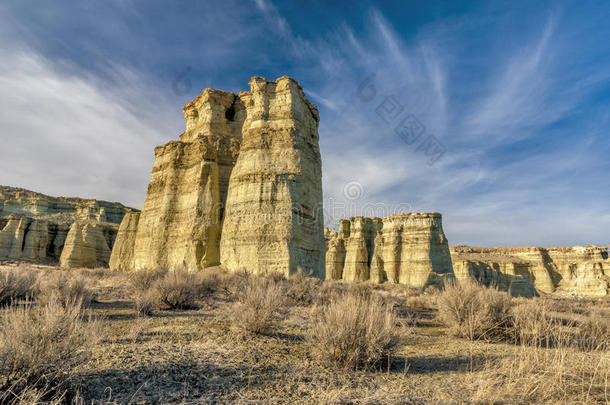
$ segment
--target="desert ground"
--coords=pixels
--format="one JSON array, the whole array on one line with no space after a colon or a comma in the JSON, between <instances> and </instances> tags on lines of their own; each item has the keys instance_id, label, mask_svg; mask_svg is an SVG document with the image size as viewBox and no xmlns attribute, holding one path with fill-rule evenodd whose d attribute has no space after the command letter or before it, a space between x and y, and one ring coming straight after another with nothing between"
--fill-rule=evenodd
<instances>
[{"instance_id":1,"label":"desert ground","mask_svg":"<svg viewBox=\"0 0 610 405\"><path fill-rule=\"evenodd\" d=\"M51 266L5 263L0 269L0 298L3 305L0 321L0 380L2 403L78 403L82 404L219 403L379 404L480 403L608 403L610 399L610 299L587 299L544 296L532 299L510 298L507 294L472 283L422 290L387 284L324 282L299 275L261 278L245 273L225 274L217 267L199 273L159 270L124 273L101 269L63 269Z\"/></svg>"}]
</instances>

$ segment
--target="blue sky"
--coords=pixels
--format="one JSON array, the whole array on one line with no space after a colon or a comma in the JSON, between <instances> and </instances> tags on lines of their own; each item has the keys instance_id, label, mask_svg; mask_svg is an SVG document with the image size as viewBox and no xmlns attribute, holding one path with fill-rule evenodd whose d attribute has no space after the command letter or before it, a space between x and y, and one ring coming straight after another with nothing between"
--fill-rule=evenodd
<instances>
[{"instance_id":1,"label":"blue sky","mask_svg":"<svg viewBox=\"0 0 610 405\"><path fill-rule=\"evenodd\" d=\"M330 226L341 217L362 214L390 214L397 211L438 211L444 214L444 228L450 243L489 246L554 246L610 243L610 161L610 4L603 2L537 2L275 1L56 1L10 0L0 3L0 131L0 184L19 186L53 195L70 195L118 201L141 208L153 163L153 147L177 138L184 128L181 108L207 86L232 91L247 90L250 76L263 76L272 80L285 74L297 79L321 112L320 136L326 221ZM395 131L402 119L415 120L419 129L405 141Z\"/></svg>"}]
</instances>

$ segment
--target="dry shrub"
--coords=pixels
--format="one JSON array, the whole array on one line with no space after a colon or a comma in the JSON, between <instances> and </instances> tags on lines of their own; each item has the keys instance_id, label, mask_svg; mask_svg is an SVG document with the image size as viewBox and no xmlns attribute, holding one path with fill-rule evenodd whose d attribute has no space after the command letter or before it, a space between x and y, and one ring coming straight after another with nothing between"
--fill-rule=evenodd
<instances>
[{"instance_id":1,"label":"dry shrub","mask_svg":"<svg viewBox=\"0 0 610 405\"><path fill-rule=\"evenodd\" d=\"M496 340L506 335L510 322L510 296L506 293L490 288L485 287L473 280L467 280L459 283L447 284L444 290L437 296L438 317L448 328L450 333L454 336L466 338L470 340Z\"/></svg>"},{"instance_id":2,"label":"dry shrub","mask_svg":"<svg viewBox=\"0 0 610 405\"><path fill-rule=\"evenodd\" d=\"M529 301L521 301L510 310L511 316L513 338L515 342L531 346L542 347L547 347L561 343L566 343L561 341L569 336L561 333L561 323L554 317L550 315L550 308L548 304L541 300Z\"/></svg>"},{"instance_id":3,"label":"dry shrub","mask_svg":"<svg viewBox=\"0 0 610 405\"><path fill-rule=\"evenodd\" d=\"M218 289L222 290L232 298L236 300L240 293L241 294L248 284L250 278L254 277L252 274L244 270L240 271L221 274L219 274L219 282Z\"/></svg>"},{"instance_id":4,"label":"dry shrub","mask_svg":"<svg viewBox=\"0 0 610 405\"><path fill-rule=\"evenodd\" d=\"M113 271L108 268L98 267L94 268L86 268L80 269L78 270L81 275L92 278L97 279L102 279L109 276L112 272Z\"/></svg>"},{"instance_id":5,"label":"dry shrub","mask_svg":"<svg viewBox=\"0 0 610 405\"><path fill-rule=\"evenodd\" d=\"M205 269L195 274L201 295L207 295L211 294L215 292L221 287L222 283L222 276L217 269Z\"/></svg>"},{"instance_id":6,"label":"dry shrub","mask_svg":"<svg viewBox=\"0 0 610 405\"><path fill-rule=\"evenodd\" d=\"M280 283L286 281L287 279L284 273L280 271L272 271L265 276L276 283Z\"/></svg>"},{"instance_id":7,"label":"dry shrub","mask_svg":"<svg viewBox=\"0 0 610 405\"><path fill-rule=\"evenodd\" d=\"M319 288L322 283L321 279L305 276L301 270L288 278L286 283L287 287L286 293L291 303L298 305L307 306L312 304L315 300Z\"/></svg>"},{"instance_id":8,"label":"dry shrub","mask_svg":"<svg viewBox=\"0 0 610 405\"><path fill-rule=\"evenodd\" d=\"M0 319L0 403L11 402L24 403L31 399L38 399L61 396L80 366L88 359L91 347L97 340L100 330L97 322L83 320L80 303L66 304L53 297L45 306L33 307L29 304L21 307L12 306L4 310Z\"/></svg>"},{"instance_id":9,"label":"dry shrub","mask_svg":"<svg viewBox=\"0 0 610 405\"><path fill-rule=\"evenodd\" d=\"M149 326L148 321L145 317L137 316L131 324L131 327L128 334L127 333L127 338L133 342L133 343L137 343L144 334L148 327Z\"/></svg>"},{"instance_id":10,"label":"dry shrub","mask_svg":"<svg viewBox=\"0 0 610 405\"><path fill-rule=\"evenodd\" d=\"M138 292L144 292L150 290L156 282L167 274L168 270L162 267L154 269L142 269L134 272L130 274L130 282L134 289Z\"/></svg>"},{"instance_id":11,"label":"dry shrub","mask_svg":"<svg viewBox=\"0 0 610 405\"><path fill-rule=\"evenodd\" d=\"M40 293L38 299L39 305L45 305L56 299L66 307L76 303L80 303L82 307L88 307L95 298L94 294L89 287L87 281L83 276L63 271L55 271L41 282Z\"/></svg>"},{"instance_id":12,"label":"dry shrub","mask_svg":"<svg viewBox=\"0 0 610 405\"><path fill-rule=\"evenodd\" d=\"M352 282L348 284L347 291L348 294L357 295L364 297L370 297L373 293L373 287L371 283L365 282Z\"/></svg>"},{"instance_id":13,"label":"dry shrub","mask_svg":"<svg viewBox=\"0 0 610 405\"><path fill-rule=\"evenodd\" d=\"M610 350L610 320L594 312L588 316L585 320L580 323L579 328L577 341L579 347L584 351L606 351Z\"/></svg>"},{"instance_id":14,"label":"dry shrub","mask_svg":"<svg viewBox=\"0 0 610 405\"><path fill-rule=\"evenodd\" d=\"M140 316L148 316L152 315L157 303L157 297L154 291L148 291L138 293L136 297L134 302L136 313Z\"/></svg>"},{"instance_id":15,"label":"dry shrub","mask_svg":"<svg viewBox=\"0 0 610 405\"><path fill-rule=\"evenodd\" d=\"M158 301L171 309L192 309L196 307L195 302L202 294L201 286L199 278L196 273L189 273L187 269L183 268L179 268L167 272L164 276L156 281L153 286L156 292Z\"/></svg>"},{"instance_id":16,"label":"dry shrub","mask_svg":"<svg viewBox=\"0 0 610 405\"><path fill-rule=\"evenodd\" d=\"M414 309L425 309L429 307L429 305L425 297L421 295L416 295L418 296L410 296L406 299L406 303L407 307Z\"/></svg>"},{"instance_id":17,"label":"dry shrub","mask_svg":"<svg viewBox=\"0 0 610 405\"><path fill-rule=\"evenodd\" d=\"M232 319L234 326L246 332L257 334L270 334L273 330L274 322L278 315L280 310L284 304L285 292L281 285L265 278L255 277L249 277L246 282L245 288L237 295L237 299L232 308Z\"/></svg>"},{"instance_id":18,"label":"dry shrub","mask_svg":"<svg viewBox=\"0 0 610 405\"><path fill-rule=\"evenodd\" d=\"M549 297L540 301L543 301L548 311L562 313L574 313L575 305L574 299L554 298Z\"/></svg>"},{"instance_id":19,"label":"dry shrub","mask_svg":"<svg viewBox=\"0 0 610 405\"><path fill-rule=\"evenodd\" d=\"M38 291L36 286L37 276L36 272L30 269L23 267L16 268L12 268L0 271L0 306L3 306L17 300L32 298L36 295Z\"/></svg>"},{"instance_id":20,"label":"dry shrub","mask_svg":"<svg viewBox=\"0 0 610 405\"><path fill-rule=\"evenodd\" d=\"M348 289L348 284L340 281L334 280L325 280L321 285L318 290L316 301L316 305L328 305L332 299L336 298L338 295L342 295L346 293Z\"/></svg>"},{"instance_id":21,"label":"dry shrub","mask_svg":"<svg viewBox=\"0 0 610 405\"><path fill-rule=\"evenodd\" d=\"M370 368L374 366L381 360L391 356L398 342L398 338L395 315L390 307L382 300L378 296L348 293L335 295L327 306L317 306L313 308L311 319L312 324L309 336L312 354L322 362L334 366L351 369Z\"/></svg>"},{"instance_id":22,"label":"dry shrub","mask_svg":"<svg viewBox=\"0 0 610 405\"><path fill-rule=\"evenodd\" d=\"M509 404L572 403L607 403L610 399L610 388L608 384L610 376L610 357L607 352L584 353L559 343L555 348L549 348L518 346L512 355L496 361L490 361L482 371L478 383L478 389L473 399L477 403ZM559 341L569 341L568 337L560 338Z\"/></svg>"}]
</instances>

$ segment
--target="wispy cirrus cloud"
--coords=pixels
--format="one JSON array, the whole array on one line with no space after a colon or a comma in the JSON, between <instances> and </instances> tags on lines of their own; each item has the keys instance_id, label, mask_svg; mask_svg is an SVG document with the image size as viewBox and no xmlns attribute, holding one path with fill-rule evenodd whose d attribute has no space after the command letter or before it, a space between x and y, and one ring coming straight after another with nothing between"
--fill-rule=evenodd
<instances>
[{"instance_id":1,"label":"wispy cirrus cloud","mask_svg":"<svg viewBox=\"0 0 610 405\"><path fill-rule=\"evenodd\" d=\"M3 135L3 146L0 152L0 184L9 184L47 193L112 200L139 207L153 160L152 148L180 130L169 123L175 109L140 75L121 68L112 71L117 85L110 87L108 82L100 82L93 76L73 70L70 74L60 71L49 59L23 47L20 51L0 49L0 58L5 61L0 68L0 125Z\"/></svg>"},{"instance_id":2,"label":"wispy cirrus cloud","mask_svg":"<svg viewBox=\"0 0 610 405\"><path fill-rule=\"evenodd\" d=\"M153 147L175 138L184 127L180 107L206 86L235 91L245 90L249 76L263 75L271 79L287 74L296 78L321 111L320 135L325 201L350 207L342 216L362 214L364 209L381 203L391 208L442 212L449 242L485 245L542 245L607 243L610 220L605 203L610 199L608 152L610 58L598 39L609 33L602 13L591 14L576 7L534 4L527 11L498 4L439 14L436 8L413 27L402 9L381 3L365 10L360 3L338 13L334 4L315 5L257 0L245 3L207 2L172 8L153 0L144 7L138 2L111 2L99 11L92 2L70 9L56 3L35 11L17 2L0 5L7 24L0 27L3 65L0 69L0 128L9 147L0 151L0 181L53 194L70 194L118 200L141 207L149 177ZM394 130L405 114L412 114L448 149L433 166L417 146L404 143ZM191 90L182 96L173 95L171 83L188 65ZM391 95L403 109L398 119L380 116L378 106ZM369 77L376 93L372 100L358 97L358 87ZM357 200L346 198L344 188L356 180L363 189ZM327 217L329 225L339 218Z\"/></svg>"}]
</instances>

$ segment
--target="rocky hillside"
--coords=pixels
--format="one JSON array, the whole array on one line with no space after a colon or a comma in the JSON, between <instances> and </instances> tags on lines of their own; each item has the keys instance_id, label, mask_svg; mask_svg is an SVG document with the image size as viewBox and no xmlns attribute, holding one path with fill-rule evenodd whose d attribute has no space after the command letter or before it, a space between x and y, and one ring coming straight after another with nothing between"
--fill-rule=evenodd
<instances>
[{"instance_id":1,"label":"rocky hillside","mask_svg":"<svg viewBox=\"0 0 610 405\"><path fill-rule=\"evenodd\" d=\"M446 278L453 278L453 273L447 239L442 228L442 216L438 213L404 213L381 218L354 217L349 220L341 220L338 233L333 230L326 230L325 237L327 241L326 260L326 279L350 281L371 281L377 283L389 282L402 284L418 288L426 287L432 285L441 286Z\"/></svg>"},{"instance_id":2,"label":"rocky hillside","mask_svg":"<svg viewBox=\"0 0 610 405\"><path fill-rule=\"evenodd\" d=\"M53 197L20 188L0 186L0 260L21 260L54 263L58 262L65 267L91 267L107 265L118 229L118 225L126 213L136 211L119 203L77 198Z\"/></svg>"},{"instance_id":3,"label":"rocky hillside","mask_svg":"<svg viewBox=\"0 0 610 405\"><path fill-rule=\"evenodd\" d=\"M533 247L515 248L486 248L466 246L454 246L450 248L454 271L456 278L474 277L489 285L493 284L503 289L509 289L515 282L522 289L525 280L540 293L559 293L584 296L604 296L610 294L610 260L608 256L608 248L601 246L583 246L548 248Z\"/></svg>"}]
</instances>

